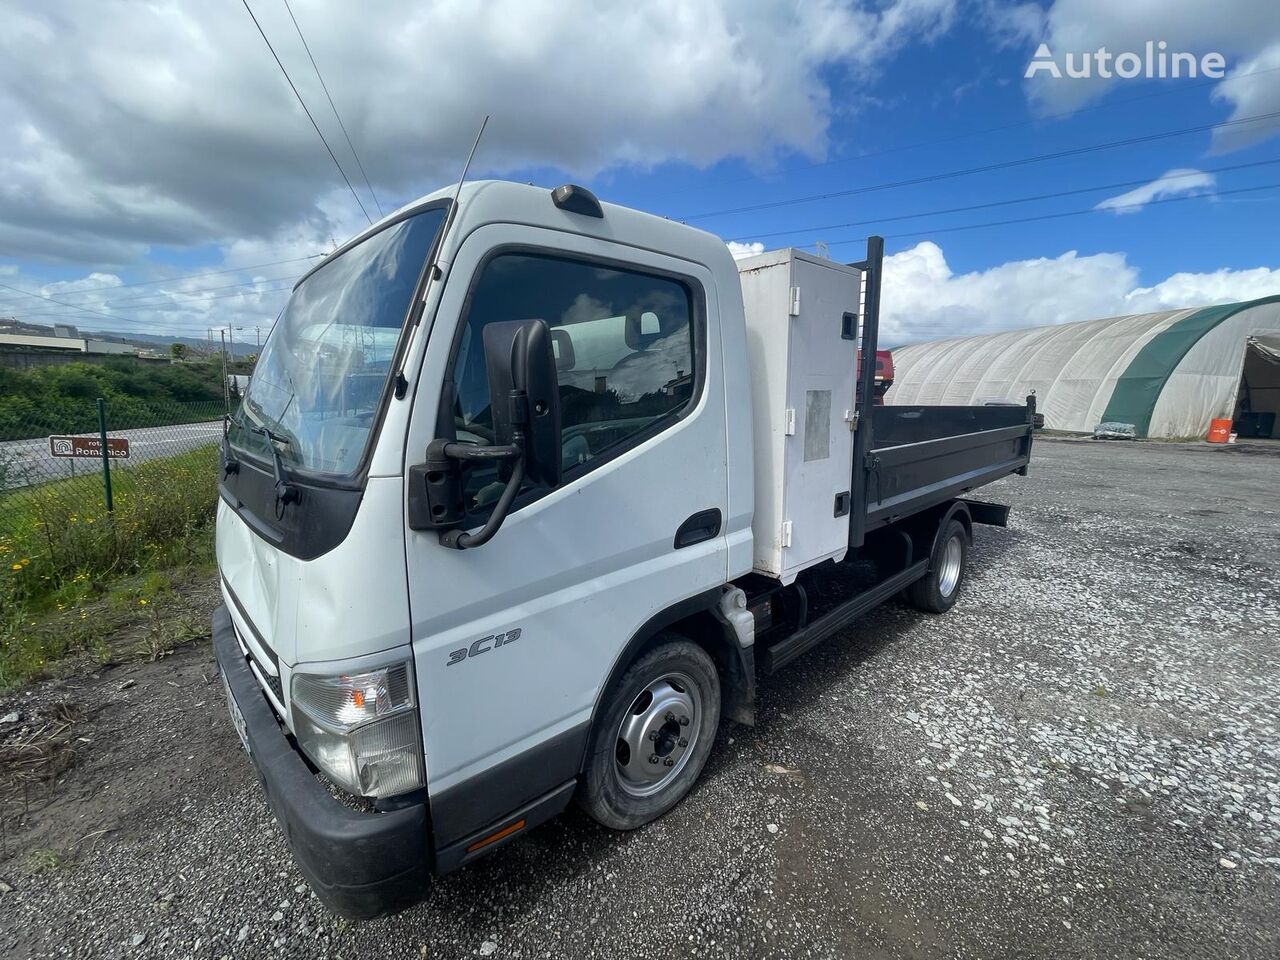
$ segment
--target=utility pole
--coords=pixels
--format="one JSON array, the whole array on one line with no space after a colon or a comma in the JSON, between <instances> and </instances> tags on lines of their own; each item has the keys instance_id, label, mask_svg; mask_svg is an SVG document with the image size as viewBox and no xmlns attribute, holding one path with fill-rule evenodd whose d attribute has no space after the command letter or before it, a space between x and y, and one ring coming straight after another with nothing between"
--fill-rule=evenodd
<instances>
[{"instance_id":1,"label":"utility pole","mask_svg":"<svg viewBox=\"0 0 1280 960\"><path fill-rule=\"evenodd\" d=\"M226 335L225 331L220 331L222 341L223 375L224 411L228 416L230 409L229 378Z\"/></svg>"},{"instance_id":2,"label":"utility pole","mask_svg":"<svg viewBox=\"0 0 1280 960\"><path fill-rule=\"evenodd\" d=\"M234 341L233 328L229 326L227 328L227 336L230 343L231 353L231 362L234 363Z\"/></svg>"}]
</instances>

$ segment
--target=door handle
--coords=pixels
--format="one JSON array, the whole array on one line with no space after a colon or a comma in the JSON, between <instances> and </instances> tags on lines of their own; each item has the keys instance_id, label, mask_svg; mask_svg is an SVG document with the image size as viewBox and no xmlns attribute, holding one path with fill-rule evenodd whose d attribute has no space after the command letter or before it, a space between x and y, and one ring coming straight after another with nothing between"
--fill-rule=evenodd
<instances>
[{"instance_id":1,"label":"door handle","mask_svg":"<svg viewBox=\"0 0 1280 960\"><path fill-rule=\"evenodd\" d=\"M711 508L693 514L680 525L676 532L674 540L674 548L678 549L709 540L717 536L720 531L722 514L718 508Z\"/></svg>"}]
</instances>

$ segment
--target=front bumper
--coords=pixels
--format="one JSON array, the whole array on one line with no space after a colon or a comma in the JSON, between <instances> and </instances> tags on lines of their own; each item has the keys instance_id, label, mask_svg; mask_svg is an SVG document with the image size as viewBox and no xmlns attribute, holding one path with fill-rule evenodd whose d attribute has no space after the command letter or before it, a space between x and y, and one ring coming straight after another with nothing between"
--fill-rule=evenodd
<instances>
[{"instance_id":1,"label":"front bumper","mask_svg":"<svg viewBox=\"0 0 1280 960\"><path fill-rule=\"evenodd\" d=\"M244 717L251 758L274 815L286 834L296 863L322 902L336 913L349 919L366 919L403 908L421 897L430 877L430 848L427 809L424 802L381 813L363 813L347 808L328 793L286 735L247 664L225 606L220 606L211 619L215 656Z\"/></svg>"}]
</instances>

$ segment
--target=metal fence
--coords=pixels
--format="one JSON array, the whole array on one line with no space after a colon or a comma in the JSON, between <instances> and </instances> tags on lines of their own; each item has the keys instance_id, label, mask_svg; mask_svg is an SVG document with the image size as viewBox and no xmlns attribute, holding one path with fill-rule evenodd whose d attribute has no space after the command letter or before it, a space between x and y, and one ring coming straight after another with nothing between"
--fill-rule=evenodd
<instances>
[{"instance_id":1,"label":"metal fence","mask_svg":"<svg viewBox=\"0 0 1280 960\"><path fill-rule=\"evenodd\" d=\"M111 403L86 399L66 432L50 433L48 423L22 422L8 426L0 448L0 544L30 533L31 524L92 522L113 510L120 498L137 494L141 486L169 481L161 462L180 464L193 456L202 457L221 441L223 404L219 402L167 403L160 409L113 411ZM178 482L184 474L175 471L172 482Z\"/></svg>"}]
</instances>

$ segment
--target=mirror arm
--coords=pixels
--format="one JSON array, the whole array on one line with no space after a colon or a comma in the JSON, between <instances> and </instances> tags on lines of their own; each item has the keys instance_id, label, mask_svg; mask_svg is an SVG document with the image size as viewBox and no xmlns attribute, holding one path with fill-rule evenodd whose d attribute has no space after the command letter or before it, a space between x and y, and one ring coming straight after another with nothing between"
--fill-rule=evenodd
<instances>
[{"instance_id":1,"label":"mirror arm","mask_svg":"<svg viewBox=\"0 0 1280 960\"><path fill-rule=\"evenodd\" d=\"M521 442L523 438L521 430L516 432L516 442L509 447L489 448L478 448L492 451L515 450L512 474L486 522L481 529L474 534L455 529L440 533L440 542L443 546L460 550L481 546L489 541L498 531L505 519L523 483L524 475L524 461ZM474 459L491 459L499 457L477 457Z\"/></svg>"},{"instance_id":2,"label":"mirror arm","mask_svg":"<svg viewBox=\"0 0 1280 960\"><path fill-rule=\"evenodd\" d=\"M523 454L523 449L519 443L495 446L482 446L471 442L449 441L442 444L440 451L445 457L453 459L475 461L504 460L519 460Z\"/></svg>"}]
</instances>

